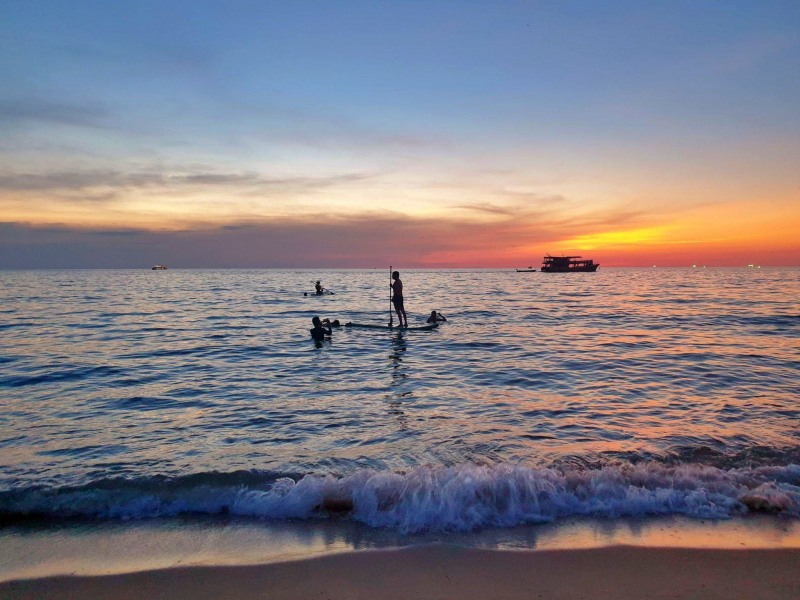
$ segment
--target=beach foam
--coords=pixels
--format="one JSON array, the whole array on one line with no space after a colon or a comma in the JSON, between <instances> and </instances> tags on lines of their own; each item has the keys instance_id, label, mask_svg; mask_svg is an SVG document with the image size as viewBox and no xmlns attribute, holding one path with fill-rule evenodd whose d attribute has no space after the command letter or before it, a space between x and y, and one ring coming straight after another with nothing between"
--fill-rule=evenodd
<instances>
[{"instance_id":1,"label":"beach foam","mask_svg":"<svg viewBox=\"0 0 800 600\"><path fill-rule=\"evenodd\" d=\"M345 477L314 475L293 478L270 473L198 474L179 478L109 479L74 488L32 488L0 493L0 518L7 523L33 519L56 520L71 519L116 520L169 517L188 514L249 516L272 520L321 518L342 515L373 527L394 529L404 533L431 531L462 531L545 522L573 516L618 517L668 515L718 519L755 512L770 512L800 518L800 465L728 469L696 465L669 465L649 463L611 465L596 469L541 469L505 464L486 466L464 464L451 467L419 467L404 473L362 470Z\"/></svg>"}]
</instances>

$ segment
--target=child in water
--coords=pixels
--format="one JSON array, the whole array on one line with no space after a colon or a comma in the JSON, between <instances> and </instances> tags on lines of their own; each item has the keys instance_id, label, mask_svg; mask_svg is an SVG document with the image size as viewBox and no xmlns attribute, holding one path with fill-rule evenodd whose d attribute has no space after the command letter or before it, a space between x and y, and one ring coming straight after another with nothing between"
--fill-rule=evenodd
<instances>
[{"instance_id":1,"label":"child in water","mask_svg":"<svg viewBox=\"0 0 800 600\"><path fill-rule=\"evenodd\" d=\"M325 340L326 335L330 336L332 332L330 321L326 318L322 322L318 316L314 316L311 323L315 326L310 330L311 336L316 342L321 342Z\"/></svg>"},{"instance_id":2,"label":"child in water","mask_svg":"<svg viewBox=\"0 0 800 600\"><path fill-rule=\"evenodd\" d=\"M433 310L425 323L429 323L446 322L447 320L443 315L435 310Z\"/></svg>"}]
</instances>

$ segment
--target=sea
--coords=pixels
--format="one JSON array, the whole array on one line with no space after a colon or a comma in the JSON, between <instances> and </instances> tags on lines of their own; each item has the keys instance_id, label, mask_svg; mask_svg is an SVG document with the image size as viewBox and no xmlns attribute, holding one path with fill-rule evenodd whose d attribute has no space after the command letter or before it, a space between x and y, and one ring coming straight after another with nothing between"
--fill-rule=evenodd
<instances>
[{"instance_id":1,"label":"sea","mask_svg":"<svg viewBox=\"0 0 800 600\"><path fill-rule=\"evenodd\" d=\"M548 274L497 270L401 270L409 325L422 325L433 309L448 319L433 331L351 328L346 323L389 324L389 270L41 270L0 272L0 550L0 578L76 569L118 554L118 564L131 564L131 551L145 562L159 552L196 560L204 551L222 561L246 547L249 559L435 541L494 546L532 547L588 519L596 531L626 531L628 539L666 518L771 531L775 539L800 533L800 268L601 268L595 273ZM327 341L315 344L309 333L312 316L341 321ZM333 294L312 294L317 279Z\"/></svg>"}]
</instances>

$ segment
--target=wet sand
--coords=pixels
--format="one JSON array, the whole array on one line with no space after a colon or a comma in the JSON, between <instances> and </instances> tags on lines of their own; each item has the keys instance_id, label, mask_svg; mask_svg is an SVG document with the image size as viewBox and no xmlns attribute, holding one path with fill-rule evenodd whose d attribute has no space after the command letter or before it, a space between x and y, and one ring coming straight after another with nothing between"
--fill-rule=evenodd
<instances>
[{"instance_id":1,"label":"wet sand","mask_svg":"<svg viewBox=\"0 0 800 600\"><path fill-rule=\"evenodd\" d=\"M633 547L629 546L568 550L510 551L470 549L438 545L389 550L361 551L266 565L176 568L107 576L53 577L0 583L0 597L7 599L53 598L90 600L111 598L122 600L194 599L269 600L321 598L326 600L393 599L550 599L637 600L673 598L690 599L795 599L800 597L800 549L764 549L730 550Z\"/></svg>"}]
</instances>

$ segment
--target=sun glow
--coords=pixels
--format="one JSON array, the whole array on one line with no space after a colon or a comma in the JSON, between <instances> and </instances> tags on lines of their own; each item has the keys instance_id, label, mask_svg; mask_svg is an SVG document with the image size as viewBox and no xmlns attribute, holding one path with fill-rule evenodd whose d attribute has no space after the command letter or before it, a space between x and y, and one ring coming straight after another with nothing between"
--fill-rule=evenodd
<instances>
[{"instance_id":1,"label":"sun glow","mask_svg":"<svg viewBox=\"0 0 800 600\"><path fill-rule=\"evenodd\" d=\"M598 248L665 243L669 242L670 227L650 227L629 230L602 232L578 236L561 242L565 247L579 248L590 250Z\"/></svg>"}]
</instances>

